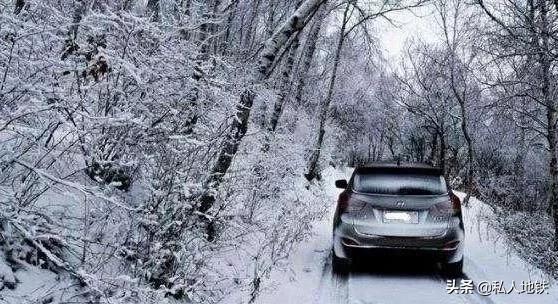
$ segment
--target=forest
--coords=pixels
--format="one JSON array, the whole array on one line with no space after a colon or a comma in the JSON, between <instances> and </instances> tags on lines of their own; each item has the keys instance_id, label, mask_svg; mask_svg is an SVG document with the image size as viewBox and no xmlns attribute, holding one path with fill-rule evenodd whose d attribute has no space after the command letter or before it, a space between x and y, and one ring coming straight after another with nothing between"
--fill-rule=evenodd
<instances>
[{"instance_id":1,"label":"forest","mask_svg":"<svg viewBox=\"0 0 558 304\"><path fill-rule=\"evenodd\" d=\"M558 277L558 0L43 0L0 0L0 294L18 286L17 272L32 266L56 275L57 284L49 296L34 303L218 303L233 292L239 292L246 303L254 303L271 272L283 266L293 250L311 237L310 228L315 220L325 217L332 203L324 192L323 170L381 161L422 162L442 167L453 188L467 193L463 205L473 196L491 204L498 216L498 224L523 257ZM401 55L394 59L379 43L380 31L388 26L397 27L399 12L425 12L436 21L435 39L408 38ZM4 298L9 303L26 303L13 298Z\"/></svg>"}]
</instances>

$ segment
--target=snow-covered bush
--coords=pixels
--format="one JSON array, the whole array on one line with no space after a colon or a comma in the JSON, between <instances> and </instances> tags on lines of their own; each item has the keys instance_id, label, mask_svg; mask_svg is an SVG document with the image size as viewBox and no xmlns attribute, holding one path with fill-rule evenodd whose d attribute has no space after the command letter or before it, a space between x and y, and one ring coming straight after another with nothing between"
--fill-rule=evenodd
<instances>
[{"instance_id":1,"label":"snow-covered bush","mask_svg":"<svg viewBox=\"0 0 558 304\"><path fill-rule=\"evenodd\" d=\"M239 52L216 36L204 37L217 20L207 16L202 5L197 3L187 19L168 2L161 1L157 15L147 11L155 1L144 7L140 1L49 1L27 0L19 4L0 4L0 71L0 198L0 288L16 288L9 295L18 301L25 291L18 291L20 273L44 270L57 275L48 283L49 291L33 294L35 301L68 301L75 300L106 303L163 303L177 300L201 303L216 302L234 290L241 289L246 301L258 295L260 282L276 267L280 267L296 244L307 237L313 220L322 216L329 201L323 196L322 185L306 182L303 177L307 142L312 141L311 115L287 105L283 113L290 121L282 122L274 133L252 121L230 168L217 189L208 189L204 183L234 121L238 119L235 111L241 92L250 84L251 70L245 67L256 64L255 59L237 58ZM199 211L199 198L207 191L215 191L216 205L205 213ZM263 91L257 103L268 109L277 97L276 91ZM327 162L333 141L327 138L322 156ZM207 222L216 230L215 238L208 241ZM284 5L285 10L293 10L294 1Z\"/></svg>"},{"instance_id":2,"label":"snow-covered bush","mask_svg":"<svg viewBox=\"0 0 558 304\"><path fill-rule=\"evenodd\" d=\"M508 212L499 208L498 218L498 223L509 239L513 241L510 243L529 263L547 271L554 277L558 277L558 254L551 249L554 238L554 234L551 217L543 212Z\"/></svg>"}]
</instances>

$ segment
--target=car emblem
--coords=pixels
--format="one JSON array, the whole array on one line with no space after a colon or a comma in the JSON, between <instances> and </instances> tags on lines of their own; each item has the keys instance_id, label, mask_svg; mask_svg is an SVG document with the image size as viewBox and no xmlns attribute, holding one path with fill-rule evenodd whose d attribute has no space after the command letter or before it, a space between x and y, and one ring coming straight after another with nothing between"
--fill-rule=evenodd
<instances>
[{"instance_id":1,"label":"car emblem","mask_svg":"<svg viewBox=\"0 0 558 304\"><path fill-rule=\"evenodd\" d=\"M404 207L405 206L405 202L401 201L397 201L395 205L398 207Z\"/></svg>"}]
</instances>

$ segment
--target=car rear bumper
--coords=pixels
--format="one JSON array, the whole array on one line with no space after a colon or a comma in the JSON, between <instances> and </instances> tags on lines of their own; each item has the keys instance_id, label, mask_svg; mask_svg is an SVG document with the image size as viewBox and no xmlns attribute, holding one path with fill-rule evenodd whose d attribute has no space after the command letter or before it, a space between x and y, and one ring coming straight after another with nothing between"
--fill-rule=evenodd
<instances>
[{"instance_id":1,"label":"car rear bumper","mask_svg":"<svg viewBox=\"0 0 558 304\"><path fill-rule=\"evenodd\" d=\"M368 256L384 256L388 257L399 256L409 256L435 260L435 261L452 263L461 260L463 256L463 249L464 231L459 223L452 225L442 234L434 236L422 237L386 236L358 233L351 224L340 222L334 230L333 237L333 249L336 256L345 259L355 259L364 258Z\"/></svg>"}]
</instances>

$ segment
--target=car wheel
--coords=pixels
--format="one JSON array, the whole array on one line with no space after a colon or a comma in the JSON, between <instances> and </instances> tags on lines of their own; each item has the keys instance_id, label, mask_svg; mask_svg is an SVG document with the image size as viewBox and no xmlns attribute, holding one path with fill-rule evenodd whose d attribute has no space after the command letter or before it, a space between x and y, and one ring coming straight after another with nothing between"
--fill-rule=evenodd
<instances>
[{"instance_id":1,"label":"car wheel","mask_svg":"<svg viewBox=\"0 0 558 304\"><path fill-rule=\"evenodd\" d=\"M452 263L447 263L443 264L442 269L445 274L451 277L458 277L462 275L463 273L463 259L460 260L460 261Z\"/></svg>"},{"instance_id":2,"label":"car wheel","mask_svg":"<svg viewBox=\"0 0 558 304\"><path fill-rule=\"evenodd\" d=\"M335 253L333 251L332 254L332 270L334 274L339 275L347 275L350 270L350 262L349 260L337 257Z\"/></svg>"}]
</instances>

